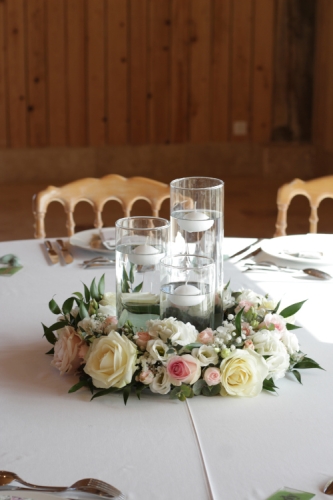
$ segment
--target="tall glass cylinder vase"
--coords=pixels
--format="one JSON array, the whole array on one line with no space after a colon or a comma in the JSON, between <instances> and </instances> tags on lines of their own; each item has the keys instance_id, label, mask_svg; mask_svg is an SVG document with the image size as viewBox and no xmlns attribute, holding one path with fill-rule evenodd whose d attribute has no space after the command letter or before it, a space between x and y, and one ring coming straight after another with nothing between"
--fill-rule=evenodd
<instances>
[{"instance_id":1,"label":"tall glass cylinder vase","mask_svg":"<svg viewBox=\"0 0 333 500\"><path fill-rule=\"evenodd\" d=\"M221 299L223 287L223 256L222 249L224 229L224 184L222 180L206 177L189 177L173 180L170 185L171 210L170 250L172 254L189 254L208 257L214 260L215 264L216 305L215 310L215 326L220 326L222 319L222 303Z\"/></svg>"},{"instance_id":2,"label":"tall glass cylinder vase","mask_svg":"<svg viewBox=\"0 0 333 500\"><path fill-rule=\"evenodd\" d=\"M148 217L130 217L116 220L116 293L118 322L121 327L129 320L136 330L145 328L147 320L160 318L160 260L166 255L169 238L169 221L162 218L146 216Z\"/></svg>"}]
</instances>

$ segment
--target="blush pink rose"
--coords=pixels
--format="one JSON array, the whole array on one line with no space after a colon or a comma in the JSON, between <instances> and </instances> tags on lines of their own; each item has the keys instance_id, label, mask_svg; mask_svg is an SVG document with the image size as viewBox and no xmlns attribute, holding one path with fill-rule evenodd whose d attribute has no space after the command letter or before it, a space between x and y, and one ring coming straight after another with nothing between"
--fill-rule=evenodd
<instances>
[{"instance_id":1,"label":"blush pink rose","mask_svg":"<svg viewBox=\"0 0 333 500\"><path fill-rule=\"evenodd\" d=\"M166 366L170 381L174 386L179 386L183 383L192 385L198 380L201 374L201 369L200 362L190 354L186 354L182 356L174 356L169 359Z\"/></svg>"},{"instance_id":2,"label":"blush pink rose","mask_svg":"<svg viewBox=\"0 0 333 500\"><path fill-rule=\"evenodd\" d=\"M198 334L197 341L203 344L208 344L213 343L214 339L214 337L213 332L211 328L206 328L206 329L202 331Z\"/></svg>"},{"instance_id":3,"label":"blush pink rose","mask_svg":"<svg viewBox=\"0 0 333 500\"><path fill-rule=\"evenodd\" d=\"M270 325L273 325L275 329L276 330L281 333L280 338L285 331L286 329L286 323L283 317L278 314L276 314L268 313L265 317L263 322L259 325L259 328L265 328L265 329L270 327Z\"/></svg>"},{"instance_id":4,"label":"blush pink rose","mask_svg":"<svg viewBox=\"0 0 333 500\"><path fill-rule=\"evenodd\" d=\"M147 371L142 371L137 378L137 380L146 385L148 385L153 382L154 376L154 375L152 371L150 370L145 370Z\"/></svg>"},{"instance_id":5,"label":"blush pink rose","mask_svg":"<svg viewBox=\"0 0 333 500\"><path fill-rule=\"evenodd\" d=\"M249 311L249 309L255 305L254 303L248 300L241 300L238 304L238 305L235 310L236 314L237 313L243 308L244 308L243 312L245 313Z\"/></svg>"},{"instance_id":6,"label":"blush pink rose","mask_svg":"<svg viewBox=\"0 0 333 500\"><path fill-rule=\"evenodd\" d=\"M205 372L203 378L206 382L208 386L218 385L221 381L221 374L219 369L214 367L209 367Z\"/></svg>"},{"instance_id":7,"label":"blush pink rose","mask_svg":"<svg viewBox=\"0 0 333 500\"><path fill-rule=\"evenodd\" d=\"M141 331L137 332L135 339L134 339L139 348L143 351L146 349L147 344L150 339L151 341L153 337L146 331Z\"/></svg>"},{"instance_id":8,"label":"blush pink rose","mask_svg":"<svg viewBox=\"0 0 333 500\"><path fill-rule=\"evenodd\" d=\"M104 321L103 324L104 330L106 330L108 329L109 331L104 332L109 334L111 330L110 329L111 326L113 330L117 325L118 324L118 320L116 316L107 316Z\"/></svg>"},{"instance_id":9,"label":"blush pink rose","mask_svg":"<svg viewBox=\"0 0 333 500\"><path fill-rule=\"evenodd\" d=\"M89 349L89 346L87 344L83 343L82 344L79 348L78 353L79 359L80 357L83 361L84 360Z\"/></svg>"},{"instance_id":10,"label":"blush pink rose","mask_svg":"<svg viewBox=\"0 0 333 500\"><path fill-rule=\"evenodd\" d=\"M251 339L247 339L244 343L244 344L243 348L248 349L253 349L254 351L254 345Z\"/></svg>"},{"instance_id":11,"label":"blush pink rose","mask_svg":"<svg viewBox=\"0 0 333 500\"><path fill-rule=\"evenodd\" d=\"M58 339L54 346L54 357L51 363L54 366L59 370L61 375L65 373L70 374L75 373L76 371L82 363L82 359L79 355L79 350L84 343L81 338L72 327L66 325L65 327L57 331Z\"/></svg>"},{"instance_id":12,"label":"blush pink rose","mask_svg":"<svg viewBox=\"0 0 333 500\"><path fill-rule=\"evenodd\" d=\"M252 333L251 330L250 324L247 322L243 322L241 325L242 333L243 333L247 336L248 336Z\"/></svg>"}]
</instances>

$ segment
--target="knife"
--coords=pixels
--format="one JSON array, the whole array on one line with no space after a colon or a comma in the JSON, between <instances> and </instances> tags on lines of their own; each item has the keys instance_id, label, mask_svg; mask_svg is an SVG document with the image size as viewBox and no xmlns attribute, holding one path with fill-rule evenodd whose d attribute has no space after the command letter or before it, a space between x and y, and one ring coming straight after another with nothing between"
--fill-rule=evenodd
<instances>
[{"instance_id":1,"label":"knife","mask_svg":"<svg viewBox=\"0 0 333 500\"><path fill-rule=\"evenodd\" d=\"M236 263L243 259L243 258L248 257L255 254L260 252L261 251L260 244L263 238L259 238L253 243L237 252L231 256L229 257L228 261L233 262L231 263Z\"/></svg>"},{"instance_id":2,"label":"knife","mask_svg":"<svg viewBox=\"0 0 333 500\"><path fill-rule=\"evenodd\" d=\"M52 264L55 264L59 262L59 257L58 253L54 250L52 245L50 241L49 240L45 240L44 244Z\"/></svg>"},{"instance_id":3,"label":"knife","mask_svg":"<svg viewBox=\"0 0 333 500\"><path fill-rule=\"evenodd\" d=\"M63 240L59 239L56 240L60 248L61 254L66 264L69 264L73 262L73 257L64 243Z\"/></svg>"}]
</instances>

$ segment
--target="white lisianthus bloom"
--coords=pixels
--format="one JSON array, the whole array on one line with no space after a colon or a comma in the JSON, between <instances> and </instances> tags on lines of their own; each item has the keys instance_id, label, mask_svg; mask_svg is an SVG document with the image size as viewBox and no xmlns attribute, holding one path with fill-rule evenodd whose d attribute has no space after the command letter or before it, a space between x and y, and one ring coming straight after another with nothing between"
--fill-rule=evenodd
<instances>
[{"instance_id":1,"label":"white lisianthus bloom","mask_svg":"<svg viewBox=\"0 0 333 500\"><path fill-rule=\"evenodd\" d=\"M153 393L164 394L166 394L170 392L171 386L170 378L165 367L163 366L159 366L157 370L157 372L153 380L149 385L150 389Z\"/></svg>"},{"instance_id":2,"label":"white lisianthus bloom","mask_svg":"<svg viewBox=\"0 0 333 500\"><path fill-rule=\"evenodd\" d=\"M115 316L116 314L116 308L111 305L100 305L99 303L99 307L97 311L97 312L99 315L108 316Z\"/></svg>"},{"instance_id":3,"label":"white lisianthus bloom","mask_svg":"<svg viewBox=\"0 0 333 500\"><path fill-rule=\"evenodd\" d=\"M251 349L235 349L227 358L223 360L220 366L221 374L221 382L222 384L220 394L223 395L253 397L257 395L261 392L264 379L268 376L268 367L263 357Z\"/></svg>"},{"instance_id":4,"label":"white lisianthus bloom","mask_svg":"<svg viewBox=\"0 0 333 500\"><path fill-rule=\"evenodd\" d=\"M236 313L240 311L243 307L244 308L244 312L247 312L251 307L258 308L260 307L263 299L263 297L249 289L247 290L243 290L238 297L237 296L236 302L238 305L235 310Z\"/></svg>"},{"instance_id":5,"label":"white lisianthus bloom","mask_svg":"<svg viewBox=\"0 0 333 500\"><path fill-rule=\"evenodd\" d=\"M203 345L199 348L197 348L193 349L191 353L193 357L197 358L199 361L201 366L207 366L210 364L216 365L218 362L218 356L216 352L214 347L206 345Z\"/></svg>"},{"instance_id":6,"label":"white lisianthus bloom","mask_svg":"<svg viewBox=\"0 0 333 500\"><path fill-rule=\"evenodd\" d=\"M223 308L224 310L229 308L233 306L235 303L235 298L231 295L231 291L228 287L227 289L223 289L222 296L222 302Z\"/></svg>"},{"instance_id":7,"label":"white lisianthus bloom","mask_svg":"<svg viewBox=\"0 0 333 500\"><path fill-rule=\"evenodd\" d=\"M121 388L130 383L136 368L137 350L135 344L128 339L125 335L121 335L115 331L111 331L108 336L104 336L94 340L88 351L86 358L86 363L84 370L87 374L91 376L95 387L100 388L107 389L111 387Z\"/></svg>"},{"instance_id":8,"label":"white lisianthus bloom","mask_svg":"<svg viewBox=\"0 0 333 500\"><path fill-rule=\"evenodd\" d=\"M279 334L275 330L271 331L264 329L258 331L251 336L255 349L259 354L264 355L269 355L276 352L280 352L281 348L286 349L282 343L279 339Z\"/></svg>"},{"instance_id":9,"label":"white lisianthus bloom","mask_svg":"<svg viewBox=\"0 0 333 500\"><path fill-rule=\"evenodd\" d=\"M168 355L165 353L168 351L169 347L162 340L162 339L157 338L159 339L154 339L147 342L146 349L150 355L151 359L152 357L153 362L159 361L163 362L162 363L167 361Z\"/></svg>"},{"instance_id":10,"label":"white lisianthus bloom","mask_svg":"<svg viewBox=\"0 0 333 500\"><path fill-rule=\"evenodd\" d=\"M271 297L264 297L262 302L261 305L265 310L274 310L277 304Z\"/></svg>"},{"instance_id":11,"label":"white lisianthus bloom","mask_svg":"<svg viewBox=\"0 0 333 500\"><path fill-rule=\"evenodd\" d=\"M273 353L269 358L266 358L266 362L269 370L267 378L271 378L275 381L284 377L289 367L290 363L290 357L284 345L281 343L283 348L280 352Z\"/></svg>"},{"instance_id":12,"label":"white lisianthus bloom","mask_svg":"<svg viewBox=\"0 0 333 500\"><path fill-rule=\"evenodd\" d=\"M97 317L94 316L92 317L86 317L78 323L78 329L80 328L85 332L90 335L93 335L93 331L94 332L102 333L102 329L101 325L102 325L101 321L95 318Z\"/></svg>"},{"instance_id":13,"label":"white lisianthus bloom","mask_svg":"<svg viewBox=\"0 0 333 500\"><path fill-rule=\"evenodd\" d=\"M281 339L281 340L286 347L287 351L290 355L292 355L299 351L299 344L297 336L291 331L286 329L283 333Z\"/></svg>"},{"instance_id":14,"label":"white lisianthus bloom","mask_svg":"<svg viewBox=\"0 0 333 500\"><path fill-rule=\"evenodd\" d=\"M196 341L198 333L194 326L189 323L184 324L183 322L179 321L172 317L161 320L151 320L147 321L148 331L152 338L161 338L165 343L169 338L173 345L179 345L184 346L191 343Z\"/></svg>"},{"instance_id":15,"label":"white lisianthus bloom","mask_svg":"<svg viewBox=\"0 0 333 500\"><path fill-rule=\"evenodd\" d=\"M98 313L101 314L113 316L116 316L116 294L113 292L106 292L103 296L101 301L99 302L99 306ZM108 307L105 310L104 307Z\"/></svg>"}]
</instances>

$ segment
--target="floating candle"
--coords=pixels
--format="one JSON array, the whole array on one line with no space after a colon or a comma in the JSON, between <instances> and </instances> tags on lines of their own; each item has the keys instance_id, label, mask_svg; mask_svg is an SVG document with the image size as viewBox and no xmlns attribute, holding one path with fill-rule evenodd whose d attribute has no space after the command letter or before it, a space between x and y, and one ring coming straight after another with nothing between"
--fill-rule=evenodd
<instances>
[{"instance_id":1,"label":"floating candle","mask_svg":"<svg viewBox=\"0 0 333 500\"><path fill-rule=\"evenodd\" d=\"M209 219L209 217L204 213L196 210L187 213L182 219L177 219L177 222L180 228L188 232L199 232L208 230L214 224L214 220Z\"/></svg>"},{"instance_id":2,"label":"floating candle","mask_svg":"<svg viewBox=\"0 0 333 500\"><path fill-rule=\"evenodd\" d=\"M132 253L129 254L129 258L130 262L140 265L155 265L159 263L164 254L160 253L158 249L150 245L145 244L139 245L134 249Z\"/></svg>"},{"instance_id":3,"label":"floating candle","mask_svg":"<svg viewBox=\"0 0 333 500\"><path fill-rule=\"evenodd\" d=\"M192 285L184 284L186 285L181 285L174 290L171 301L176 305L181 306L194 306L200 304L204 299L204 295L202 295L200 290L196 287Z\"/></svg>"}]
</instances>

